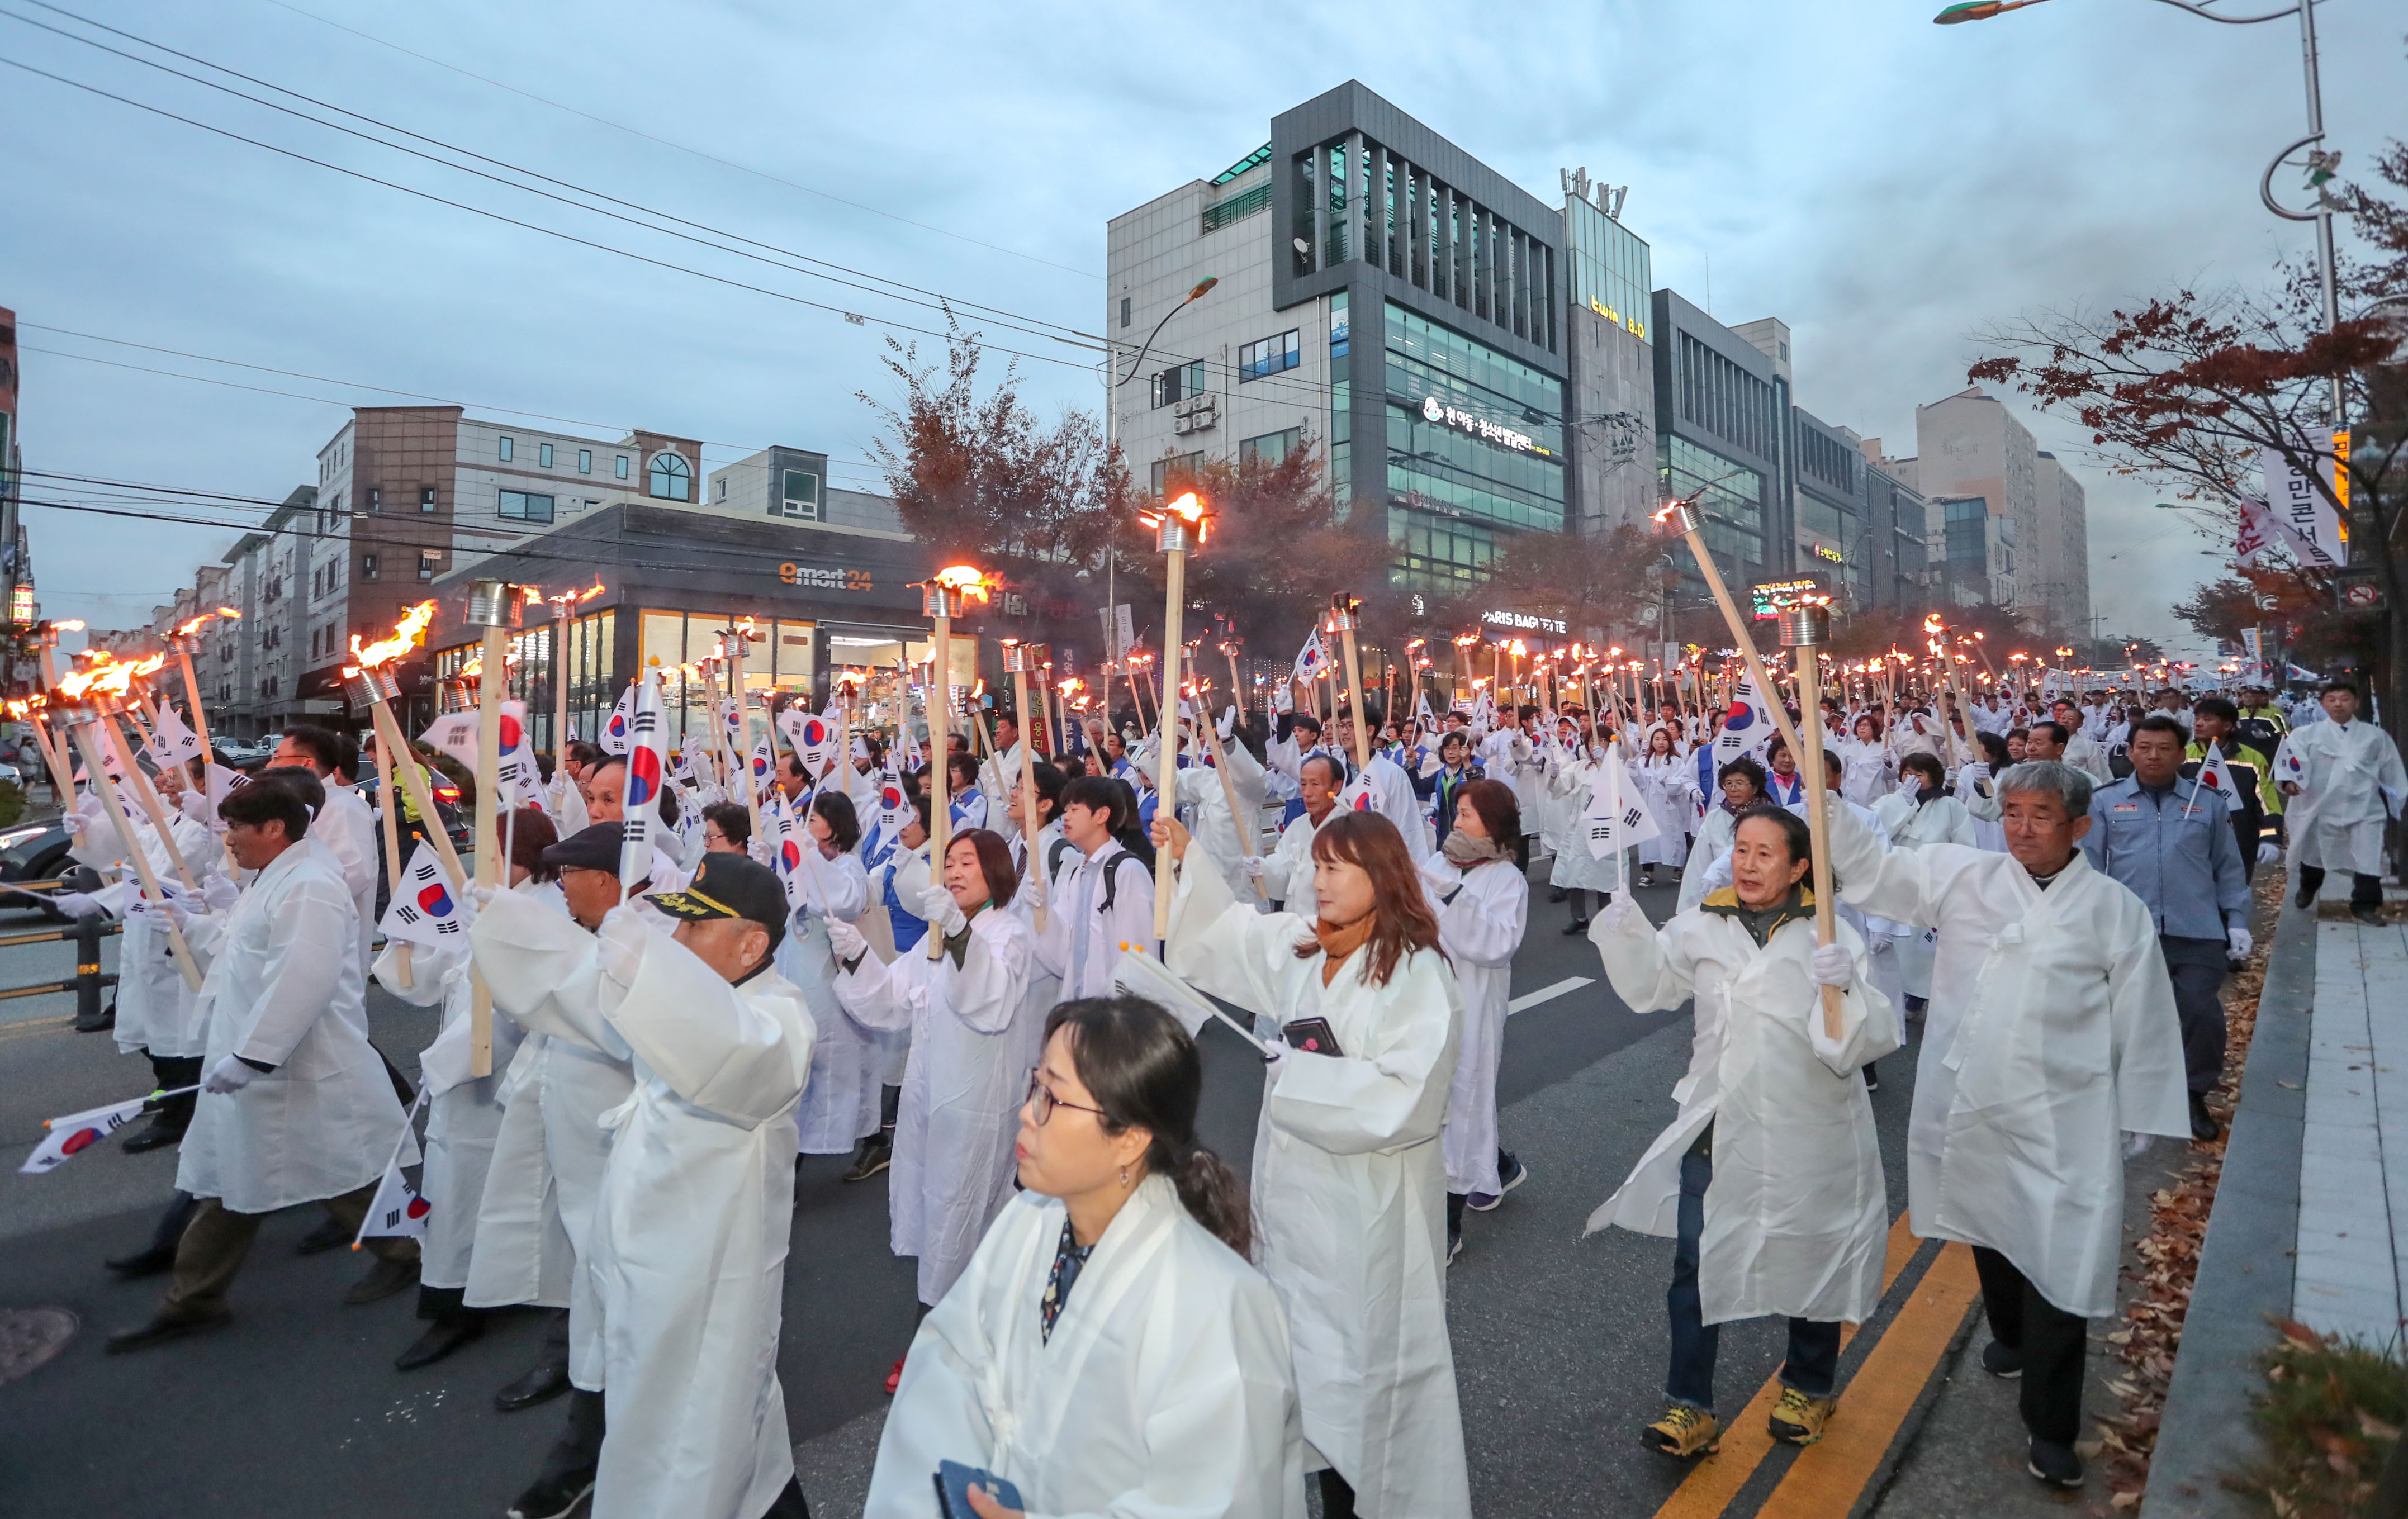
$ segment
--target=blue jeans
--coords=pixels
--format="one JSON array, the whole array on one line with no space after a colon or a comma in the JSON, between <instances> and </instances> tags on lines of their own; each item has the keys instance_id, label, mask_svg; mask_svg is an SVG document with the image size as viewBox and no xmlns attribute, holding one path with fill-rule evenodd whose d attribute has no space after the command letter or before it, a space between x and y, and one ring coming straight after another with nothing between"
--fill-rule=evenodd
<instances>
[{"instance_id":1,"label":"blue jeans","mask_svg":"<svg viewBox=\"0 0 2408 1519\"><path fill-rule=\"evenodd\" d=\"M1666 1394L1673 1401L1712 1413L1719 1326L1704 1325L1698 1279L1704 1197L1712 1179L1711 1125L1682 1159L1673 1280L1667 1295L1670 1334L1670 1354ZM1817 1398L1833 1396L1842 1326L1791 1317L1786 1358L1780 1375L1784 1384Z\"/></svg>"}]
</instances>

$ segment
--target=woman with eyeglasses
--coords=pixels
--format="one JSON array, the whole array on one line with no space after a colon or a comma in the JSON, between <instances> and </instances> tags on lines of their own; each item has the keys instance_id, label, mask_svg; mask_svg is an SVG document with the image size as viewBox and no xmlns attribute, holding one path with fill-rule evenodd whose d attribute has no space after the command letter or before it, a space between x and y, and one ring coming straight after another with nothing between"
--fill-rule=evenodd
<instances>
[{"instance_id":1,"label":"woman with eyeglasses","mask_svg":"<svg viewBox=\"0 0 2408 1519\"><path fill-rule=\"evenodd\" d=\"M717 802L701 809L704 853L748 853L752 834L750 812L743 804L732 802Z\"/></svg>"},{"instance_id":2,"label":"woman with eyeglasses","mask_svg":"<svg viewBox=\"0 0 2408 1519\"><path fill-rule=\"evenodd\" d=\"M831 921L827 935L839 967L834 992L845 1011L865 1026L910 1036L894 1135L889 1183L892 1251L917 1258L918 1298L924 1309L940 1301L967 1264L992 1218L1010 1197L1013 1111L1023 1094L1025 1039L1014 1036L1014 1019L1023 1012L1032 964L1030 931L1008 908L1019 883L1005 839L989 829L973 829L949 841L940 884L924 890L918 904L931 932L943 936L943 957L931 961L924 953L899 953L890 965L868 952L867 940L849 923Z\"/></svg>"},{"instance_id":3,"label":"woman with eyeglasses","mask_svg":"<svg viewBox=\"0 0 2408 1519\"><path fill-rule=\"evenodd\" d=\"M1349 1519L1357 1509L1377 1516L1463 1516L1470 1512L1461 1421L1444 1311L1447 1166L1440 1140L1457 1060L1465 997L1440 943L1441 929L1402 835L1380 813L1337 810L1312 841L1314 914L1259 913L1211 869L1184 870L1191 838L1174 820L1156 818L1155 837L1175 877L1167 955L1169 969L1198 990L1239 1005L1280 1028L1291 1049L1273 1058L1257 1127L1253 1186L1261 1264L1287 1311L1306 1439L1312 1443L1325 1519Z\"/></svg>"},{"instance_id":4,"label":"woman with eyeglasses","mask_svg":"<svg viewBox=\"0 0 2408 1519\"><path fill-rule=\"evenodd\" d=\"M919 1326L882 1440L865 1512L872 1519L922 1519L932 1511L930 1485L942 1462L959 1462L1012 1483L1025 1509L1009 1508L974 1485L968 1501L978 1519L1016 1519L1024 1512L1097 1514L1176 1513L1204 1519L1304 1519L1302 1437L1287 1326L1278 1294L1246 1260L1251 1232L1245 1193L1235 1175L1194 1137L1202 1074L1195 1041L1160 1006L1135 997L1066 1001L1049 1014L1041 1063L1028 1077L1013 1153L1023 1191L1005 1205L952 1290Z\"/></svg>"}]
</instances>

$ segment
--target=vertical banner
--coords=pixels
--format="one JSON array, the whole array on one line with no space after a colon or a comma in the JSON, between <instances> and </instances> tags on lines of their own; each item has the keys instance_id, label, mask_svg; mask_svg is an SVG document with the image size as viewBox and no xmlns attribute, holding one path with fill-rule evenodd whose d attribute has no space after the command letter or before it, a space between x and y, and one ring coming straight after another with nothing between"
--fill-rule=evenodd
<instances>
[{"instance_id":1,"label":"vertical banner","mask_svg":"<svg viewBox=\"0 0 2408 1519\"><path fill-rule=\"evenodd\" d=\"M2310 478L2296 469L2279 450L2261 450L2261 466L2265 479L2268 505L2275 521L2290 529L2312 556L2314 567L2338 568L2348 562L2346 525L2341 512ZM2321 463L2319 471L2326 484L2335 486L2335 494L2346 500L2345 472L2337 486L2331 459ZM2348 436L2345 431L2334 434L2334 451L2345 460Z\"/></svg>"}]
</instances>

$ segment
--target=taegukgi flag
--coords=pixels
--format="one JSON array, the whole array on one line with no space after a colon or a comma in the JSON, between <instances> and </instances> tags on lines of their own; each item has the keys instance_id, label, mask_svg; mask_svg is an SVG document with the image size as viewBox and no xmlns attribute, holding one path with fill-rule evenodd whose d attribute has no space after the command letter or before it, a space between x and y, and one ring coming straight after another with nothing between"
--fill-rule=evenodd
<instances>
[{"instance_id":1,"label":"taegukgi flag","mask_svg":"<svg viewBox=\"0 0 2408 1519\"><path fill-rule=\"evenodd\" d=\"M599 744L608 754L623 756L629 752L638 684L632 681L613 708L603 726Z\"/></svg>"},{"instance_id":2,"label":"taegukgi flag","mask_svg":"<svg viewBox=\"0 0 2408 1519\"><path fill-rule=\"evenodd\" d=\"M363 1240L372 1238L425 1238L433 1205L410 1185L395 1159L385 1170L351 1248L357 1250Z\"/></svg>"},{"instance_id":3,"label":"taegukgi flag","mask_svg":"<svg viewBox=\"0 0 2408 1519\"><path fill-rule=\"evenodd\" d=\"M1743 674L1737 681L1731 704L1712 746L1716 767L1739 756L1761 751L1778 730L1770 710L1751 675Z\"/></svg>"},{"instance_id":4,"label":"taegukgi flag","mask_svg":"<svg viewBox=\"0 0 2408 1519\"><path fill-rule=\"evenodd\" d=\"M420 839L377 927L389 939L431 946L466 941L466 932L474 916L473 907L454 895L440 860L424 838Z\"/></svg>"},{"instance_id":5,"label":"taegukgi flag","mask_svg":"<svg viewBox=\"0 0 2408 1519\"><path fill-rule=\"evenodd\" d=\"M654 847L666 834L658 803L666 777L666 738L664 708L656 673L647 670L637 689L629 722L620 875L624 890L631 890L651 878Z\"/></svg>"},{"instance_id":6,"label":"taegukgi flag","mask_svg":"<svg viewBox=\"0 0 2408 1519\"><path fill-rule=\"evenodd\" d=\"M108 1136L143 1112L150 1097L138 1098L47 1120L47 1134L20 1168L22 1174L46 1174Z\"/></svg>"},{"instance_id":7,"label":"taegukgi flag","mask_svg":"<svg viewBox=\"0 0 2408 1519\"><path fill-rule=\"evenodd\" d=\"M1658 837L1661 831L1649 809L1625 787L1625 767L1618 740L1608 748L1603 763L1605 774L1592 794L1591 802L1583 816L1583 826L1592 856L1598 859Z\"/></svg>"}]
</instances>

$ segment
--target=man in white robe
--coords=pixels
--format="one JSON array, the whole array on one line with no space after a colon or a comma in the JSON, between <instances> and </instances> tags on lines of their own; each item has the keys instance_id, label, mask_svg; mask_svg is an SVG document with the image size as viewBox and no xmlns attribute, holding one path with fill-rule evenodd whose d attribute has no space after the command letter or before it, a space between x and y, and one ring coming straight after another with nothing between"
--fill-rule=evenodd
<instances>
[{"instance_id":1,"label":"man in white robe","mask_svg":"<svg viewBox=\"0 0 2408 1519\"><path fill-rule=\"evenodd\" d=\"M2273 765L2280 791L2292 800L2286 808L2292 866L2298 873L2297 905L2312 905L2329 867L2342 867L2352 871L2351 910L2362 923L2380 924L2384 832L2394 799L2408 798L2408 781L2397 745L2386 732L2358 719L2357 689L2342 681L2326 684L2318 704L2327 721L2306 724L2284 738Z\"/></svg>"},{"instance_id":2,"label":"man in white robe","mask_svg":"<svg viewBox=\"0 0 2408 1519\"><path fill-rule=\"evenodd\" d=\"M1344 784L1343 767L1332 755L1313 754L1298 769L1300 810L1283 824L1271 855L1246 867L1248 875L1260 868L1268 899L1276 910L1281 903L1293 903L1300 912L1313 902L1312 846L1318 830L1335 811L1337 796Z\"/></svg>"},{"instance_id":3,"label":"man in white robe","mask_svg":"<svg viewBox=\"0 0 2408 1519\"><path fill-rule=\"evenodd\" d=\"M398 1145L404 1164L416 1158L404 1135L405 1114L383 1062L366 1038L358 942L362 931L335 856L309 833L308 810L294 787L265 782L241 788L222 803L228 852L236 867L257 875L231 908L197 915L176 904L168 910L207 968L199 1001L207 1030L203 1091L180 1151L176 1187L201 1201L177 1246L171 1285L150 1322L110 1338L110 1354L133 1351L228 1325L226 1294L267 1213L304 1203L319 1202L340 1227L356 1234ZM414 1238L369 1240L377 1263L346 1297L354 1304L377 1301L416 1282L420 1249Z\"/></svg>"},{"instance_id":4,"label":"man in white robe","mask_svg":"<svg viewBox=\"0 0 2408 1519\"><path fill-rule=\"evenodd\" d=\"M1844 810L1828 818L1831 858L1842 896L1869 912L1937 932L1936 957L1907 1145L1913 1232L1971 1245L1994 1340L1982 1362L1994 1375L2021 1377L2020 1408L2029 1437L2028 1469L2049 1483L2076 1486L2086 1320L2113 1313L2122 1237L2125 1139L2191 1134L2180 1024L2151 912L2127 887L2089 867L2076 844L2089 827L2089 777L2060 761L2015 765L1998 778L2007 853L1942 842L1894 851Z\"/></svg>"}]
</instances>

